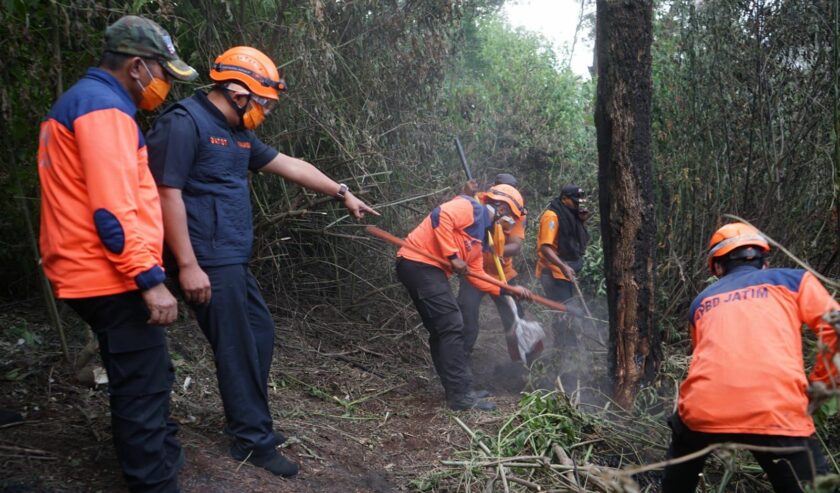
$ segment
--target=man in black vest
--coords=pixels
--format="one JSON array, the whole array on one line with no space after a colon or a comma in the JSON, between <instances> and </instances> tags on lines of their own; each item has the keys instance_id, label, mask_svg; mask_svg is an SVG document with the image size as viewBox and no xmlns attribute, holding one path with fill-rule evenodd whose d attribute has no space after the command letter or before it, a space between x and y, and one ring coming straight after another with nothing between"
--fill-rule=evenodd
<instances>
[{"instance_id":1,"label":"man in black vest","mask_svg":"<svg viewBox=\"0 0 840 493\"><path fill-rule=\"evenodd\" d=\"M554 198L540 217L537 243L539 260L537 266L536 275L540 280L547 297L556 301L565 302L574 296L575 275L582 269L585 251L590 239L585 227L585 223L589 216L589 211L582 206L586 201L585 192L581 187L571 184L563 187L560 196ZM558 318L555 324L555 331L559 338L557 342L565 346L577 344L577 338L568 323L564 323Z\"/></svg>"},{"instance_id":2,"label":"man in black vest","mask_svg":"<svg viewBox=\"0 0 840 493\"><path fill-rule=\"evenodd\" d=\"M198 323L213 348L219 386L227 423L226 430L234 439L229 453L237 460L247 460L278 475L294 476L299 468L277 452L276 446L286 438L274 432L267 396L267 386L274 345L274 322L247 264L250 256L253 236L248 171L273 173L314 191L333 196L344 204L357 219L368 213L379 215L351 193L346 185L335 182L309 163L283 154L260 141L253 132L278 101L285 84L274 63L264 54L253 48L239 46L231 49L217 57L210 72L214 85L209 94L200 91L168 108L157 120L147 139L150 157L150 166L160 191L168 257L167 270L177 278L184 298L194 309Z\"/></svg>"}]
</instances>

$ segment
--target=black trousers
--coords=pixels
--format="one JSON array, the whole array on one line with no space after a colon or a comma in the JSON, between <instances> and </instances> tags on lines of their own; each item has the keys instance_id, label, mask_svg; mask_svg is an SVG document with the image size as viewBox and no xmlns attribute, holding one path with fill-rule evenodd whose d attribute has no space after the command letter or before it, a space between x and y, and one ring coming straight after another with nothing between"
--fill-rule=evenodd
<instances>
[{"instance_id":1,"label":"black trousers","mask_svg":"<svg viewBox=\"0 0 840 493\"><path fill-rule=\"evenodd\" d=\"M464 343L466 355L470 359L480 329L479 324L480 308L481 302L486 293L476 288L466 279L462 277L460 281L457 300L462 315L464 327ZM490 296L496 306L503 325L503 329L506 334L513 328L514 314L507 302L500 296ZM523 309L518 299L514 298L517 313L520 318L524 317ZM511 279L508 284L515 285L515 279Z\"/></svg>"},{"instance_id":2,"label":"black trousers","mask_svg":"<svg viewBox=\"0 0 840 493\"><path fill-rule=\"evenodd\" d=\"M672 438L667 457L676 458L698 451L712 444L728 442L770 447L806 447L808 451L789 453L782 453L751 451L756 460L767 475L776 493L799 493L803 491L799 482L813 479L812 465L817 474L826 474L827 464L818 442L815 438L748 434L722 434L697 432L689 429L675 412L669 419L669 425L672 431ZM662 488L662 493L694 493L707 456L703 456L686 462L665 467Z\"/></svg>"},{"instance_id":3,"label":"black trousers","mask_svg":"<svg viewBox=\"0 0 840 493\"><path fill-rule=\"evenodd\" d=\"M574 296L574 286L570 281L563 279L555 279L547 268L541 273L540 281L545 293L546 297L554 301L562 302L566 301Z\"/></svg>"},{"instance_id":4,"label":"black trousers","mask_svg":"<svg viewBox=\"0 0 840 493\"><path fill-rule=\"evenodd\" d=\"M113 439L117 457L130 492L178 492L177 474L183 462L183 452L176 438L177 426L170 418L170 394L174 378L174 370L169 357L164 327L146 324L150 314L138 290L109 296L65 300L91 327L98 338L101 358L107 372Z\"/></svg>"},{"instance_id":5,"label":"black trousers","mask_svg":"<svg viewBox=\"0 0 840 493\"><path fill-rule=\"evenodd\" d=\"M192 305L199 325L213 349L218 383L228 428L235 438L237 447L242 451L253 451L257 454L273 451L276 445L273 433L272 417L269 408L267 387L274 347L274 321L254 279L245 263L214 267L202 267L211 282L211 301L205 305Z\"/></svg>"},{"instance_id":6,"label":"black trousers","mask_svg":"<svg viewBox=\"0 0 840 493\"><path fill-rule=\"evenodd\" d=\"M571 281L563 279L557 279L553 277L548 269L541 273L540 281L546 295L550 300L566 303L574 297L574 286ZM578 343L578 338L572 326L572 322L570 316L566 314L555 314L553 319L552 328L555 334L555 345L562 347L575 347Z\"/></svg>"},{"instance_id":7,"label":"black trousers","mask_svg":"<svg viewBox=\"0 0 840 493\"><path fill-rule=\"evenodd\" d=\"M429 333L429 344L434 365L445 391L447 400L452 400L465 395L472 390L472 377L466 357L462 316L445 274L441 269L424 263L398 258L396 265L397 277L405 286L419 313L425 327Z\"/></svg>"}]
</instances>

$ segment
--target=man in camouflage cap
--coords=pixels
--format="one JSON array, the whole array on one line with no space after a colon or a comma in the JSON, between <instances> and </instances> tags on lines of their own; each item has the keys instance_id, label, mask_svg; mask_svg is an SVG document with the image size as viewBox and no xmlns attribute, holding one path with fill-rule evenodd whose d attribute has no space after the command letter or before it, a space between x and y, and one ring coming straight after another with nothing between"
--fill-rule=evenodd
<instances>
[{"instance_id":1,"label":"man in camouflage cap","mask_svg":"<svg viewBox=\"0 0 840 493\"><path fill-rule=\"evenodd\" d=\"M162 268L163 224L157 188L149 170L145 139L134 117L138 108L152 110L164 102L172 79L192 80L197 72L179 59L169 36L156 22L128 15L107 28L105 48L98 67L93 68L61 96L42 123L38 159L42 195L40 243L43 265L58 298L62 299L88 323L97 336L103 365L107 371L113 441L116 454L128 487L132 492L178 492L178 471L185 460L169 410L174 373L167 347L165 327L177 318L177 302L164 284L165 275Z\"/></svg>"}]
</instances>

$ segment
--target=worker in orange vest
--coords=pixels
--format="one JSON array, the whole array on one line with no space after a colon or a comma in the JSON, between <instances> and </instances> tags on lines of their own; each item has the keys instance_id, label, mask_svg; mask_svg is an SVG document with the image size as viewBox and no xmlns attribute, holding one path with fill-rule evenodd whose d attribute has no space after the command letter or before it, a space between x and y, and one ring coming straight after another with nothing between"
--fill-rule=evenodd
<instances>
[{"instance_id":1,"label":"worker in orange vest","mask_svg":"<svg viewBox=\"0 0 840 493\"><path fill-rule=\"evenodd\" d=\"M836 332L822 317L840 306L810 272L800 269L768 268L767 258L770 248L767 240L757 229L742 223L729 223L712 234L708 249L708 268L720 279L700 293L691 304L689 316L693 354L687 377L681 385L677 411L668 421L673 434L667 457L677 458L700 450L711 444L725 442L774 447L802 447L803 451L789 452L752 451L755 458L767 474L776 492L802 492L799 481L812 479L814 471L825 471L825 459L812 437L815 432L814 422L808 412L807 382L833 383L838 373L831 360L838 348ZM695 491L706 455L678 464L669 465L664 472L663 493L682 493ZM815 332L821 343L811 377L805 378L800 329L804 323Z\"/></svg>"},{"instance_id":2,"label":"worker in orange vest","mask_svg":"<svg viewBox=\"0 0 840 493\"><path fill-rule=\"evenodd\" d=\"M399 280L405 285L429 334L429 344L434 365L445 391L447 405L454 410L475 409L484 411L495 410L495 404L479 397L473 392L471 371L468 366L465 349L463 319L457 302L449 286L448 278L453 273L464 274L468 271L482 272L484 267L483 252L485 248L487 232L497 224L509 221L513 213L507 202L490 198L483 204L470 195L460 195L436 208L406 237L406 243L414 249L403 247L397 253L396 271ZM469 280L477 289L494 296L502 295L502 290L494 285L470 276ZM530 297L530 292L522 286L512 286L506 294L526 298ZM449 261L445 264L431 259L418 251Z\"/></svg>"},{"instance_id":3,"label":"worker in orange vest","mask_svg":"<svg viewBox=\"0 0 840 493\"><path fill-rule=\"evenodd\" d=\"M538 261L535 274L539 278L546 296L555 301L565 303L574 296L575 290L574 286L576 274L583 268L585 251L590 240L585 224L590 215L585 206L587 200L585 191L577 185L570 184L563 187L560 195L552 200L540 217L537 238L537 247ZM563 347L575 347L578 343L578 337L572 328L570 321L559 314L553 324L556 343Z\"/></svg>"},{"instance_id":4,"label":"worker in orange vest","mask_svg":"<svg viewBox=\"0 0 840 493\"><path fill-rule=\"evenodd\" d=\"M465 185L464 193L475 196L480 203L505 202L511 211L511 221L499 225L503 233L498 244L494 245L495 251L484 251L484 273L513 285L518 274L513 265L513 257L519 254L524 240L527 214L522 196L516 188L518 181L510 174L502 173L497 175L493 185L487 192L477 192L477 184L473 179ZM479 332L479 318L481 301L486 293L474 287L467 279L461 278L459 285L458 302L463 317L465 349L469 365L470 358ZM510 342L509 347L512 358L519 359L515 336L512 331L515 317L524 317L524 313L518 299L513 303L518 313L514 314L510 306L503 297L491 296L500 316L506 337ZM505 278L501 278L496 263L497 258ZM482 393L480 398L489 396Z\"/></svg>"}]
</instances>

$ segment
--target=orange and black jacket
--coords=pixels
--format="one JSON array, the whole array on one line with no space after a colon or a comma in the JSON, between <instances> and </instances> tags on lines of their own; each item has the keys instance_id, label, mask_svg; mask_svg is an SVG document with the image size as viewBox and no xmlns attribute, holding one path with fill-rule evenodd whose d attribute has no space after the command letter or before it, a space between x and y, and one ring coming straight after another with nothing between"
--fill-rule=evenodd
<instances>
[{"instance_id":1,"label":"orange and black jacket","mask_svg":"<svg viewBox=\"0 0 840 493\"><path fill-rule=\"evenodd\" d=\"M808 403L806 392L808 384L804 369L801 332L803 323L814 331L826 349L819 352L809 380L827 382L835 376L837 371L831 360L837 349L837 336L832 327L822 320L822 315L840 306L812 274L800 269L760 269L741 265L705 290L691 303L690 314L693 354L687 377L680 387L678 410L680 417L691 430L710 433L737 433L804 437L815 433L813 421L806 411Z\"/></svg>"},{"instance_id":2,"label":"orange and black jacket","mask_svg":"<svg viewBox=\"0 0 840 493\"><path fill-rule=\"evenodd\" d=\"M134 118L136 107L128 93L114 77L101 69L93 68L57 101L41 125L38 164L41 187L41 214L40 247L44 268L59 298L86 298L149 288L163 282L165 275L161 266L163 227L158 193L148 167L146 146L142 132Z\"/></svg>"},{"instance_id":3,"label":"orange and black jacket","mask_svg":"<svg viewBox=\"0 0 840 493\"><path fill-rule=\"evenodd\" d=\"M483 258L484 239L490 223L489 215L485 207L474 198L466 195L460 195L436 208L408 236L405 241L413 247L437 257L447 259L456 256L465 261L470 271L483 272L484 265ZM397 253L398 257L438 267L448 276L452 275L451 265L447 263L443 264L403 247ZM500 294L500 288L494 285L467 275L468 281L481 291L497 296Z\"/></svg>"}]
</instances>

